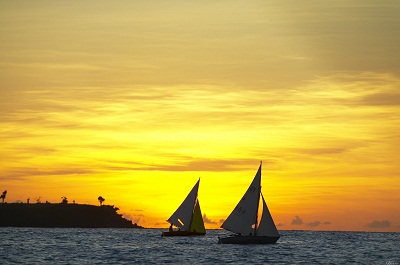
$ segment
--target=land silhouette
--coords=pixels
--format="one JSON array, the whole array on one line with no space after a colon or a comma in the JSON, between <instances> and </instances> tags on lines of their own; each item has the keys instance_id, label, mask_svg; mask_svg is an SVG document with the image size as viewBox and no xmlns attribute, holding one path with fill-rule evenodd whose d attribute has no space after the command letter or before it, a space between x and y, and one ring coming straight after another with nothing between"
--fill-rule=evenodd
<instances>
[{"instance_id":1,"label":"land silhouette","mask_svg":"<svg viewBox=\"0 0 400 265\"><path fill-rule=\"evenodd\" d=\"M99 206L83 204L69 204L64 196L62 203L36 203L32 204L28 203L0 203L0 227L33 227L64 228L144 228L125 218L120 214L117 214L118 208L110 205L103 205Z\"/></svg>"}]
</instances>

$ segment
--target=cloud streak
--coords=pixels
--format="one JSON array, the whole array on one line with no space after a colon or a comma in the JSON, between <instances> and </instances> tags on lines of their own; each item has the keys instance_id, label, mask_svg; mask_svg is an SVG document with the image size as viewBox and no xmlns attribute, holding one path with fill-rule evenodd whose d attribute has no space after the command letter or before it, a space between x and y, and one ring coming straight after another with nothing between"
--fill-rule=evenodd
<instances>
[{"instance_id":1,"label":"cloud streak","mask_svg":"<svg viewBox=\"0 0 400 265\"><path fill-rule=\"evenodd\" d=\"M364 96L360 101L366 105L375 106L400 106L400 93L391 93L387 92L389 93L377 93L369 95Z\"/></svg>"}]
</instances>

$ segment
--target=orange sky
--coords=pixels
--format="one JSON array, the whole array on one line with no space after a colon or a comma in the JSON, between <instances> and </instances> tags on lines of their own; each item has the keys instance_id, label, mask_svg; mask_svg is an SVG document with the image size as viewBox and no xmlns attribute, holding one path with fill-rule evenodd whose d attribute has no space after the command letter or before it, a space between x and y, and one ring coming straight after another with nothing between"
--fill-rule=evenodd
<instances>
[{"instance_id":1,"label":"orange sky","mask_svg":"<svg viewBox=\"0 0 400 265\"><path fill-rule=\"evenodd\" d=\"M395 1L350 0L329 2L316 0L302 1L203 1L196 3L184 1L94 1L74 2L62 1L0 1L0 192L8 190L6 202L26 201L28 197L56 203L65 195L71 202L97 204L100 195L106 199L105 203L118 206L121 213L145 227L168 227L167 220L200 177L199 197L207 228L217 228L229 214L245 191L263 159L263 192L278 229L400 231L400 113L400 4Z\"/></svg>"}]
</instances>

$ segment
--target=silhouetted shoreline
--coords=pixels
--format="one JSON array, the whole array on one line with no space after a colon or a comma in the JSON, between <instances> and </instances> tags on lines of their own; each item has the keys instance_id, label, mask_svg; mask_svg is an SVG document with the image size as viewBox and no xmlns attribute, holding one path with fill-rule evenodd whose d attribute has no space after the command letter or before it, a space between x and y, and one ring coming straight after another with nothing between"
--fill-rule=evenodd
<instances>
[{"instance_id":1,"label":"silhouetted shoreline","mask_svg":"<svg viewBox=\"0 0 400 265\"><path fill-rule=\"evenodd\" d=\"M62 204L40 203L34 204L12 203L4 203L0 205L0 227L36 227L59 228L144 228L129 220L122 217L122 215L117 213L118 208L108 205L99 206L80 204Z\"/></svg>"}]
</instances>

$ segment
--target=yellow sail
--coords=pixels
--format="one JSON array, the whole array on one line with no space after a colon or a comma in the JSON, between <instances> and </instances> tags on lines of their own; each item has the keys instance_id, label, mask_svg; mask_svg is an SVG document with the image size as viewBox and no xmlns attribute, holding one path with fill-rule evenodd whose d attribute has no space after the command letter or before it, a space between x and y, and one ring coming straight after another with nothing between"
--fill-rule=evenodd
<instances>
[{"instance_id":1,"label":"yellow sail","mask_svg":"<svg viewBox=\"0 0 400 265\"><path fill-rule=\"evenodd\" d=\"M204 224L202 217L202 216L198 199L193 213L193 215L192 220L189 231L194 232L205 233L205 229Z\"/></svg>"}]
</instances>

